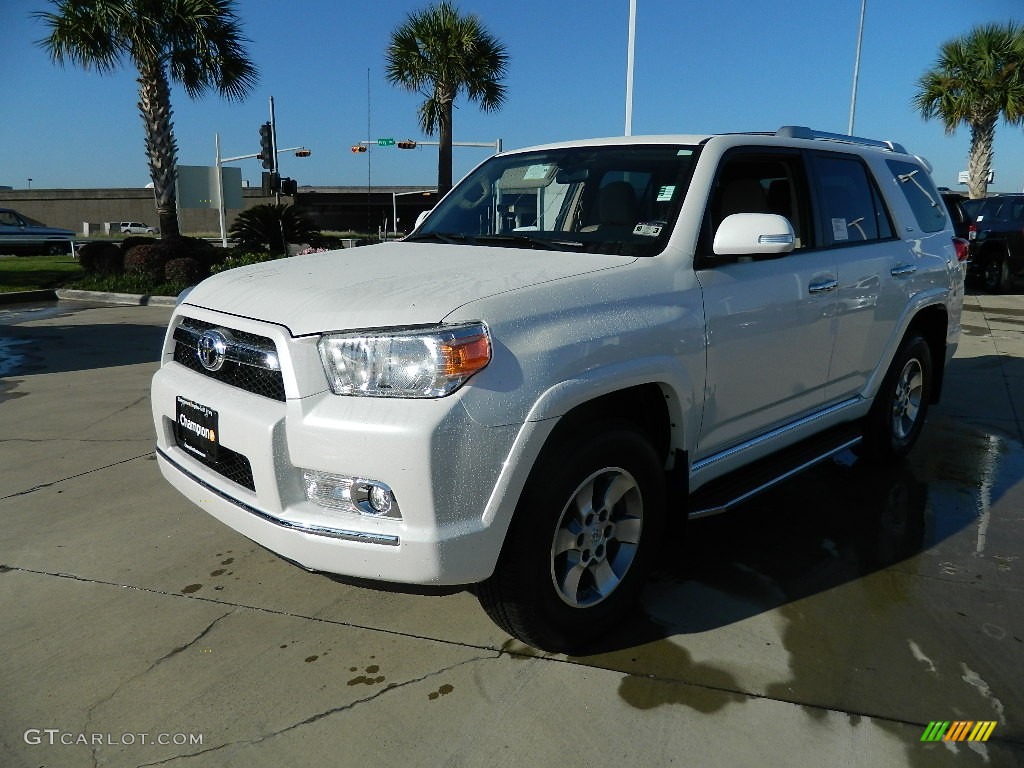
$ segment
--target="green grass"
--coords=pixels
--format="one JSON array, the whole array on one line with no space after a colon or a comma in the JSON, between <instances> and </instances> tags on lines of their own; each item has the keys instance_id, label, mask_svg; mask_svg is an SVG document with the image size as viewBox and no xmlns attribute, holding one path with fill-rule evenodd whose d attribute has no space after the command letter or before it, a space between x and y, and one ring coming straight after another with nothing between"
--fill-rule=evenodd
<instances>
[{"instance_id":1,"label":"green grass","mask_svg":"<svg viewBox=\"0 0 1024 768\"><path fill-rule=\"evenodd\" d=\"M0 258L0 292L8 292L55 288L85 274L83 268L69 255L57 256L21 256Z\"/></svg>"}]
</instances>

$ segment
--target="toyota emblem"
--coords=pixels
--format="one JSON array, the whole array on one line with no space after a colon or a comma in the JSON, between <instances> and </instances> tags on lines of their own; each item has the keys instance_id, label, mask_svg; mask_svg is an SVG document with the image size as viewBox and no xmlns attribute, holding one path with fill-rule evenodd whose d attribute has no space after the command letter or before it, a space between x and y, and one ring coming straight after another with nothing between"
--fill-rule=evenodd
<instances>
[{"instance_id":1,"label":"toyota emblem","mask_svg":"<svg viewBox=\"0 0 1024 768\"><path fill-rule=\"evenodd\" d=\"M224 334L217 330L206 330L199 337L197 345L197 356L200 363L206 370L213 372L220 370L224 364L228 345L228 341Z\"/></svg>"}]
</instances>

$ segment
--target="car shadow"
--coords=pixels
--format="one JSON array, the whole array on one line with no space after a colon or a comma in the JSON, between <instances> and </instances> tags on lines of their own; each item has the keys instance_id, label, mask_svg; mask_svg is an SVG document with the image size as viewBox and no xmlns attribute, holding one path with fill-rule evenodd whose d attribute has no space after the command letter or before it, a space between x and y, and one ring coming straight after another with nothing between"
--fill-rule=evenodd
<instances>
[{"instance_id":1,"label":"car shadow","mask_svg":"<svg viewBox=\"0 0 1024 768\"><path fill-rule=\"evenodd\" d=\"M0 325L0 378L39 373L64 373L158 362L166 327L162 326L125 323L107 324L31 326L11 325Z\"/></svg>"}]
</instances>

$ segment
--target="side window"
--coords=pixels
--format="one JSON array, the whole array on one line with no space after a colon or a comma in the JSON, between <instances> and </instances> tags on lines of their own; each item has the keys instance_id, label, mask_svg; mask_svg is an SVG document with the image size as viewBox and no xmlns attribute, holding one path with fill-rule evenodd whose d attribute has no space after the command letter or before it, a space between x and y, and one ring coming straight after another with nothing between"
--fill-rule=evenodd
<instances>
[{"instance_id":1,"label":"side window","mask_svg":"<svg viewBox=\"0 0 1024 768\"><path fill-rule=\"evenodd\" d=\"M817 155L814 160L826 243L832 245L847 245L875 241L893 237L893 227L881 197L862 162L854 157L843 157L832 155Z\"/></svg>"},{"instance_id":2,"label":"side window","mask_svg":"<svg viewBox=\"0 0 1024 768\"><path fill-rule=\"evenodd\" d=\"M946 226L946 214L945 207L927 172L920 166L907 161L889 160L887 164L910 207L919 228L924 232L940 232Z\"/></svg>"},{"instance_id":3,"label":"side window","mask_svg":"<svg viewBox=\"0 0 1024 768\"><path fill-rule=\"evenodd\" d=\"M737 213L773 213L787 218L793 227L796 238L795 249L814 247L813 235L803 163L798 155L756 155L743 153L726 159L718 173L706 218L710 221L709 232L711 240L718 227L727 216Z\"/></svg>"}]
</instances>

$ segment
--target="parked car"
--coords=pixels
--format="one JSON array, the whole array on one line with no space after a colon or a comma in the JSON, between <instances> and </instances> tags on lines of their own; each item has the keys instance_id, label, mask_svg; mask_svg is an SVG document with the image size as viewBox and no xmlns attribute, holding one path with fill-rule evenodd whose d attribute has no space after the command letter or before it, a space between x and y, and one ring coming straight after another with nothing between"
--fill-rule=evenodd
<instances>
[{"instance_id":1,"label":"parked car","mask_svg":"<svg viewBox=\"0 0 1024 768\"><path fill-rule=\"evenodd\" d=\"M956 236L966 240L969 236L969 229L980 203L984 201L979 200L971 201L969 197L961 193L951 191L945 188L940 188L940 192L948 213Z\"/></svg>"},{"instance_id":2,"label":"parked car","mask_svg":"<svg viewBox=\"0 0 1024 768\"><path fill-rule=\"evenodd\" d=\"M73 248L75 233L70 230L48 227L10 208L0 208L0 253L15 253L19 254L38 253L56 254L73 253Z\"/></svg>"},{"instance_id":3,"label":"parked car","mask_svg":"<svg viewBox=\"0 0 1024 768\"><path fill-rule=\"evenodd\" d=\"M159 233L159 229L148 225L142 222L132 222L115 222L111 223L111 230L120 232L123 234L155 234Z\"/></svg>"},{"instance_id":4,"label":"parked car","mask_svg":"<svg viewBox=\"0 0 1024 768\"><path fill-rule=\"evenodd\" d=\"M551 651L570 651L588 643L627 615L663 545L677 558L684 520L726 511L803 468L855 446L866 459L891 460L912 450L960 335L966 243L956 240L926 164L894 143L834 135L788 125L773 134L625 137L554 144L495 155L463 179L403 241L287 259L222 272L195 286L173 312L151 391L159 465L165 478L202 509L267 548L308 569L385 582L475 586L477 597L492 620L521 641Z\"/></svg>"},{"instance_id":5,"label":"parked car","mask_svg":"<svg viewBox=\"0 0 1024 768\"><path fill-rule=\"evenodd\" d=\"M985 198L971 227L970 238L968 277L980 283L989 292L1002 293L1010 290L1016 280L1024 276L1024 194L1000 194Z\"/></svg>"}]
</instances>

